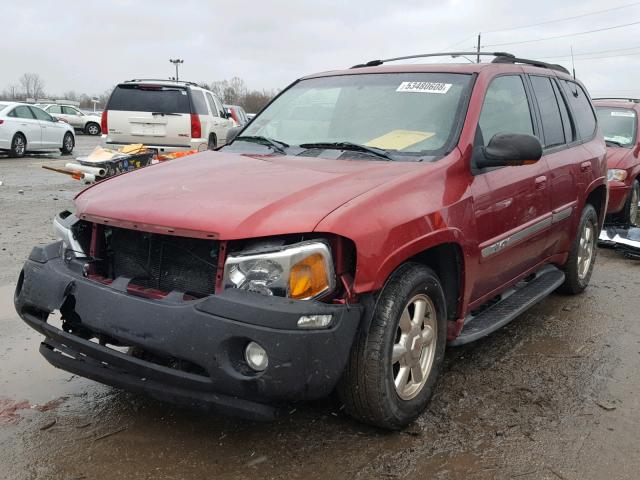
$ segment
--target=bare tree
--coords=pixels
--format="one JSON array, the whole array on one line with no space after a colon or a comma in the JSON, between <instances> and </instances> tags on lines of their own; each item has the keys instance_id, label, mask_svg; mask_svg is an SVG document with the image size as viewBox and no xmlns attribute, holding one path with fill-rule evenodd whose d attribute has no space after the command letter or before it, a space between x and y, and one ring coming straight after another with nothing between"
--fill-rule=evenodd
<instances>
[{"instance_id":1,"label":"bare tree","mask_svg":"<svg viewBox=\"0 0 640 480\"><path fill-rule=\"evenodd\" d=\"M32 98L36 99L44 96L44 82L38 73L25 73L20 77L19 82L22 88L24 95L28 98Z\"/></svg>"}]
</instances>

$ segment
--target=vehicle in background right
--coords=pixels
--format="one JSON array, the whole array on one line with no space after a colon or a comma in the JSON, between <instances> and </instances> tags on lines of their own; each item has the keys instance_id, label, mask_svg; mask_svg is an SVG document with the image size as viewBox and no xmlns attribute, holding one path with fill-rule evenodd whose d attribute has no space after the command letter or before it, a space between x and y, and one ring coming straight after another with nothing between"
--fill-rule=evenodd
<instances>
[{"instance_id":1,"label":"vehicle in background right","mask_svg":"<svg viewBox=\"0 0 640 480\"><path fill-rule=\"evenodd\" d=\"M250 120L247 115L245 111L241 106L235 105L229 105L225 104L224 106L225 110L229 113L238 126L243 127L248 124Z\"/></svg>"},{"instance_id":2,"label":"vehicle in background right","mask_svg":"<svg viewBox=\"0 0 640 480\"><path fill-rule=\"evenodd\" d=\"M594 100L594 104L607 147L609 195L607 214L607 223L622 224L628 226L639 226L638 211L640 199L640 184L638 178L640 174L640 142L638 136L638 120L640 109L640 99L614 98L600 98Z\"/></svg>"}]
</instances>

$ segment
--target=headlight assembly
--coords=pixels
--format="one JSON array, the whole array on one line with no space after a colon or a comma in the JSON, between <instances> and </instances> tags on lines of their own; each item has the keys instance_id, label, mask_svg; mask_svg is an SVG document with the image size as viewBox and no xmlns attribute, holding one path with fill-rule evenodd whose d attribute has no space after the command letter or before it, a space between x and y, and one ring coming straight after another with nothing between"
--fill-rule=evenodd
<instances>
[{"instance_id":1,"label":"headlight assembly","mask_svg":"<svg viewBox=\"0 0 640 480\"><path fill-rule=\"evenodd\" d=\"M316 298L332 291L335 286L335 275L331 253L327 244L321 241L309 241L283 247L276 251L254 254L250 253L230 255L226 259L224 271L224 287L252 291L266 295L272 295L297 299L309 299Z\"/></svg>"},{"instance_id":2,"label":"headlight assembly","mask_svg":"<svg viewBox=\"0 0 640 480\"><path fill-rule=\"evenodd\" d=\"M628 174L626 170L620 169L609 169L607 173L608 182L614 180L623 182L627 177Z\"/></svg>"}]
</instances>

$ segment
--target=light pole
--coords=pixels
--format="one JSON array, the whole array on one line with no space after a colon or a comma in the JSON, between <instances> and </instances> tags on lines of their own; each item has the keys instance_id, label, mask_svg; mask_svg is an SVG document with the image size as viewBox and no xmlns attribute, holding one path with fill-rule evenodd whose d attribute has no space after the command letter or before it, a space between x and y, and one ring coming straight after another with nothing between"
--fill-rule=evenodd
<instances>
[{"instance_id":1,"label":"light pole","mask_svg":"<svg viewBox=\"0 0 640 480\"><path fill-rule=\"evenodd\" d=\"M169 61L175 65L176 73L175 79L177 83L178 79L179 80L178 72L179 66L180 65L184 63L184 60L182 59L170 59Z\"/></svg>"}]
</instances>

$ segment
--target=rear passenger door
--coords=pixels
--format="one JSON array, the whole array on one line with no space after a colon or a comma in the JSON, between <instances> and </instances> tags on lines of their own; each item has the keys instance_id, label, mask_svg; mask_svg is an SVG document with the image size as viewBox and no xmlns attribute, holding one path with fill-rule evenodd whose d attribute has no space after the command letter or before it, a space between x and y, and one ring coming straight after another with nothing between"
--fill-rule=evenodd
<instances>
[{"instance_id":1,"label":"rear passenger door","mask_svg":"<svg viewBox=\"0 0 640 480\"><path fill-rule=\"evenodd\" d=\"M29 107L25 105L17 105L8 115L9 117L13 117L17 123L17 128L16 130L21 132L25 135L27 144L26 147L27 150L41 148L42 146L42 135L40 123L35 117Z\"/></svg>"},{"instance_id":2,"label":"rear passenger door","mask_svg":"<svg viewBox=\"0 0 640 480\"><path fill-rule=\"evenodd\" d=\"M224 108L221 102L213 95L209 92L206 92L206 97L213 116L213 129L217 139L217 146L223 146L226 142L227 132L230 127L228 125L229 121L226 117Z\"/></svg>"},{"instance_id":3,"label":"rear passenger door","mask_svg":"<svg viewBox=\"0 0 640 480\"><path fill-rule=\"evenodd\" d=\"M547 249L547 256L567 250L571 239L571 224L572 212L577 208L581 159L585 159L582 150L576 141L576 131L567 104L566 97L561 91L556 78L546 76L530 75L529 77L536 101L542 130L540 138L543 145L543 155L549 167L549 190L552 214L552 226L548 236Z\"/></svg>"},{"instance_id":4,"label":"rear passenger door","mask_svg":"<svg viewBox=\"0 0 640 480\"><path fill-rule=\"evenodd\" d=\"M542 261L546 244L546 235L550 222L551 212L547 181L548 169L545 159L530 165L502 167L479 170L473 168L474 178L472 189L480 254L480 274L472 292L471 302L494 295L496 291ZM540 135L534 115L533 101L527 90L524 75L501 75L493 79L487 90L476 132L476 152L482 146L486 146L496 133L518 133Z\"/></svg>"}]
</instances>

